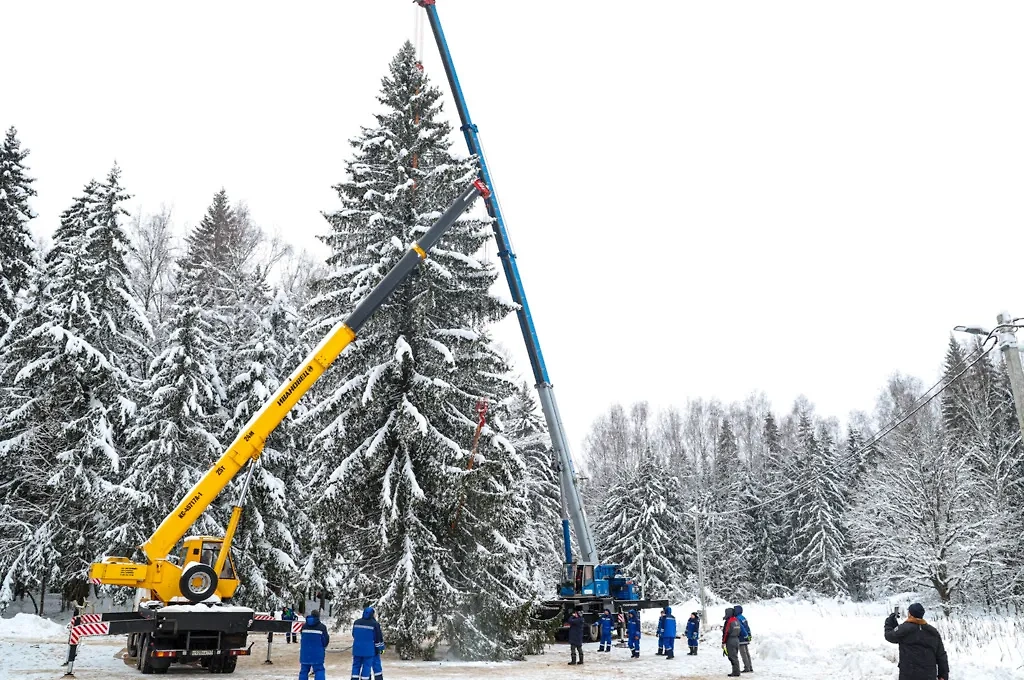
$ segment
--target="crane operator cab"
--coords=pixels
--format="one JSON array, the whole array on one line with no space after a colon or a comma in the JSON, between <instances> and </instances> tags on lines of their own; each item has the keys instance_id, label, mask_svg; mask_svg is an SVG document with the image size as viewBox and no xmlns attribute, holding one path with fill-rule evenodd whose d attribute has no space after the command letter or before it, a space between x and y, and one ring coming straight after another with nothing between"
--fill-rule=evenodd
<instances>
[{"instance_id":1,"label":"crane operator cab","mask_svg":"<svg viewBox=\"0 0 1024 680\"><path fill-rule=\"evenodd\" d=\"M231 555L226 555L218 574L216 569L224 542L222 538L207 536L192 536L184 539L181 554L182 575L180 584L182 594L191 601L199 602L216 593L222 601L231 598L238 586L238 579Z\"/></svg>"},{"instance_id":2,"label":"crane operator cab","mask_svg":"<svg viewBox=\"0 0 1024 680\"><path fill-rule=\"evenodd\" d=\"M595 579L595 564L573 563L566 565L566 572L571 578L563 584L560 590L560 596L564 597L583 596L604 596L608 595L607 582L602 583Z\"/></svg>"},{"instance_id":3,"label":"crane operator cab","mask_svg":"<svg viewBox=\"0 0 1024 680\"><path fill-rule=\"evenodd\" d=\"M623 576L620 566L606 564L570 563L565 565L568 579L562 585L558 594L562 597L594 597L605 598L609 597L619 600L636 601L642 597L642 588L630 578Z\"/></svg>"}]
</instances>

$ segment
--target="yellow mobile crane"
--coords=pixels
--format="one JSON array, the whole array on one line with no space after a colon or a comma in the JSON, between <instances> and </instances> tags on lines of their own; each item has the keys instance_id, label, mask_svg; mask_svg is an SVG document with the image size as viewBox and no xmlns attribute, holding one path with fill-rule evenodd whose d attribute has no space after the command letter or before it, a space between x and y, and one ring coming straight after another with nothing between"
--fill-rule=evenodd
<instances>
[{"instance_id":1,"label":"yellow mobile crane","mask_svg":"<svg viewBox=\"0 0 1024 680\"><path fill-rule=\"evenodd\" d=\"M237 530L253 470L268 437L300 399L353 340L365 322L380 307L417 266L448 228L480 197L487 198L491 193L482 180L476 180L468 187L342 323L337 324L251 419L217 462L182 499L141 547L148 561L140 564L125 557L108 556L90 566L89 576L91 583L134 587L142 591L143 601L137 612L79 616L72 620L68 661L71 676L79 640L86 635L129 634L128 649L143 673L164 673L172 663L200 663L214 672L233 672L237 656L249 654L245 644L247 632L290 631L292 623L261 618L250 608L226 605L240 584L229 551ZM185 537L197 518L246 465L249 469L223 537L203 536ZM177 562L170 555L179 541L182 545Z\"/></svg>"}]
</instances>

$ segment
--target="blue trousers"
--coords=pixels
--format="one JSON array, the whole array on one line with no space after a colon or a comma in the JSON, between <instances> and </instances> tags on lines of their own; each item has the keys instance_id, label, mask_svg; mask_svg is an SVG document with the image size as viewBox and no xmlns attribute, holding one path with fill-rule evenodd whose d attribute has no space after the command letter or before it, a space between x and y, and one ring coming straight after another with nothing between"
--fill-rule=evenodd
<instances>
[{"instance_id":1,"label":"blue trousers","mask_svg":"<svg viewBox=\"0 0 1024 680\"><path fill-rule=\"evenodd\" d=\"M383 676L381 660L379 655L375 655L371 657L361 656L353 656L352 674L351 677L354 680L365 680L371 678L375 674L379 678Z\"/></svg>"},{"instance_id":2,"label":"blue trousers","mask_svg":"<svg viewBox=\"0 0 1024 680\"><path fill-rule=\"evenodd\" d=\"M640 648L640 636L630 636L628 641L628 645L629 649L639 652Z\"/></svg>"},{"instance_id":3,"label":"blue trousers","mask_svg":"<svg viewBox=\"0 0 1024 680\"><path fill-rule=\"evenodd\" d=\"M325 669L324 664L301 664L299 675L299 680L308 680L311 669L313 671L315 680L326 680Z\"/></svg>"},{"instance_id":4,"label":"blue trousers","mask_svg":"<svg viewBox=\"0 0 1024 680\"><path fill-rule=\"evenodd\" d=\"M600 645L610 647L612 642L612 634L610 629L606 631L602 629L600 636Z\"/></svg>"},{"instance_id":5,"label":"blue trousers","mask_svg":"<svg viewBox=\"0 0 1024 680\"><path fill-rule=\"evenodd\" d=\"M674 650L674 637L665 636L660 639L660 645L664 650L667 654L671 655Z\"/></svg>"}]
</instances>

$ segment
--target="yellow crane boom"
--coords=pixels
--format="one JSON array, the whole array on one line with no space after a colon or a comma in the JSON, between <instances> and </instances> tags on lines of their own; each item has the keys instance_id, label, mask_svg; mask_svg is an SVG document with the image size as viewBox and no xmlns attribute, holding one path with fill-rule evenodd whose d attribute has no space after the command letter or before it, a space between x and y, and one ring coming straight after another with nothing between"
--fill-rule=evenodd
<instances>
[{"instance_id":1,"label":"yellow crane boom","mask_svg":"<svg viewBox=\"0 0 1024 680\"><path fill-rule=\"evenodd\" d=\"M147 564L135 563L124 557L106 557L90 566L90 579L95 583L150 589L151 597L167 602L182 596L193 602L200 602L215 594L222 599L230 599L239 584L230 557L230 547L239 522L249 481L248 476L223 537L197 537L185 539L180 566L170 560L170 554L199 516L220 494L244 466L253 466L261 454L267 439L301 398L354 339L364 323L388 298L418 265L440 238L472 204L478 196L486 198L491 193L483 181L477 180L467 187L447 210L411 248L345 320L336 325L250 420L224 453L183 498L141 547L148 560Z\"/></svg>"}]
</instances>

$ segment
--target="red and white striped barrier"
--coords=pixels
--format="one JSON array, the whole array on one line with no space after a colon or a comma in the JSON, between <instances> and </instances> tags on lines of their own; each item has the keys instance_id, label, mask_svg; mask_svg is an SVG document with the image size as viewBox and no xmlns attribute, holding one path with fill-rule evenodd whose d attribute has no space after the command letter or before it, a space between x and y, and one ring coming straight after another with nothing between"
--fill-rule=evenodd
<instances>
[{"instance_id":1,"label":"red and white striped barrier","mask_svg":"<svg viewBox=\"0 0 1024 680\"><path fill-rule=\"evenodd\" d=\"M82 637L90 636L103 635L109 634L110 624L105 622L97 622L93 623L85 623L75 626L71 629L69 645L77 645Z\"/></svg>"},{"instance_id":2,"label":"red and white striped barrier","mask_svg":"<svg viewBox=\"0 0 1024 680\"><path fill-rule=\"evenodd\" d=\"M84 614L77 617L79 624L90 623L94 623L102 621L102 614Z\"/></svg>"},{"instance_id":3,"label":"red and white striped barrier","mask_svg":"<svg viewBox=\"0 0 1024 680\"><path fill-rule=\"evenodd\" d=\"M100 579L96 578L89 578L89 583L93 585L102 585L102 581Z\"/></svg>"},{"instance_id":4,"label":"red and white striped barrier","mask_svg":"<svg viewBox=\"0 0 1024 680\"><path fill-rule=\"evenodd\" d=\"M268 614L254 614L254 620L275 620L275 616Z\"/></svg>"},{"instance_id":5,"label":"red and white striped barrier","mask_svg":"<svg viewBox=\"0 0 1024 680\"><path fill-rule=\"evenodd\" d=\"M294 621L292 624L292 632L297 633L301 632L304 622L300 621Z\"/></svg>"}]
</instances>

